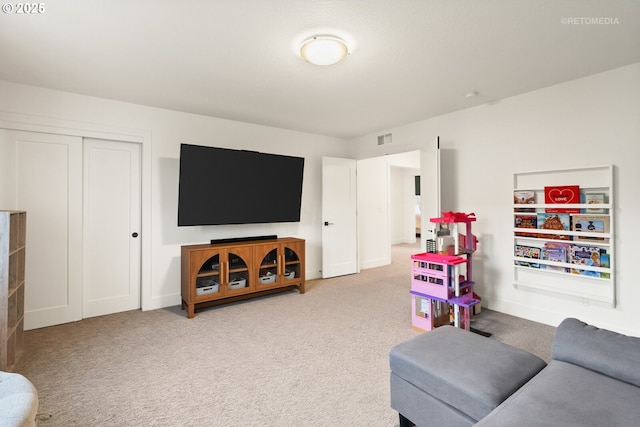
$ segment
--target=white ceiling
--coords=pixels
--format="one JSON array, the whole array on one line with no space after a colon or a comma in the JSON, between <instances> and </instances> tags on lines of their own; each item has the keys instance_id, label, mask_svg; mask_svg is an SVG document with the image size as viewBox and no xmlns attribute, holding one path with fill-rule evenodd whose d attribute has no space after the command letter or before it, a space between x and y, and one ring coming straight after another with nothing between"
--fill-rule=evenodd
<instances>
[{"instance_id":1,"label":"white ceiling","mask_svg":"<svg viewBox=\"0 0 640 427\"><path fill-rule=\"evenodd\" d=\"M344 138L360 136L634 63L640 61L640 0L187 0L45 0L43 14L0 13L0 80L19 83L164 108ZM300 42L312 35L332 33L350 42L352 54L342 64L319 68L305 62L296 54ZM465 98L467 91L478 91L477 98Z\"/></svg>"}]
</instances>

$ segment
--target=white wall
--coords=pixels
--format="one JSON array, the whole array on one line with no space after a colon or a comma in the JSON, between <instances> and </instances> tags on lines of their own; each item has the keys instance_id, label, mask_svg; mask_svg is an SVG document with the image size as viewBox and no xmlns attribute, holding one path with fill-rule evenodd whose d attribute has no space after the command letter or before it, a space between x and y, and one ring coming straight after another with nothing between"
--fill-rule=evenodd
<instances>
[{"instance_id":1,"label":"white wall","mask_svg":"<svg viewBox=\"0 0 640 427\"><path fill-rule=\"evenodd\" d=\"M413 243L416 241L415 234L415 211L411 202L415 201L414 182L415 173L410 172L406 169L392 166L390 169L390 201L389 210L390 232L390 241L391 245L406 243Z\"/></svg>"},{"instance_id":2,"label":"white wall","mask_svg":"<svg viewBox=\"0 0 640 427\"><path fill-rule=\"evenodd\" d=\"M479 239L479 250L475 256L474 271L484 306L514 315L554 325L566 317L573 316L596 325L640 336L640 323L637 317L637 302L640 298L636 267L640 230L636 225L640 204L640 193L637 188L640 178L640 63L484 105L360 137L352 140L351 157L361 159L420 148L424 142L441 136L442 211L475 212L478 219L473 228ZM515 172L604 165L615 164L616 243L617 307L609 308L514 288L512 284L512 185ZM393 144L378 146L372 143L380 132L393 132Z\"/></svg>"},{"instance_id":3,"label":"white wall","mask_svg":"<svg viewBox=\"0 0 640 427\"><path fill-rule=\"evenodd\" d=\"M321 265L321 156L345 157L345 141L333 138L137 105L20 85L0 81L0 124L11 124L22 128L49 129L55 132L70 128L83 132L87 130L102 137L110 135L129 135L143 142L143 228L142 281L143 309L151 309L180 304L180 246L185 244L204 243L214 238L238 237L271 234L282 236L294 236L306 239L307 264L306 269L308 279L318 278ZM243 149L305 157L301 221L297 223L232 226L177 227L177 213L179 150L180 143L185 143Z\"/></svg>"},{"instance_id":4,"label":"white wall","mask_svg":"<svg viewBox=\"0 0 640 427\"><path fill-rule=\"evenodd\" d=\"M390 205L389 209L390 215L390 240L391 244L412 243L416 243L416 207L415 184L415 176L420 174L420 151L413 151L386 156L390 170L390 183L389 187L390 199Z\"/></svg>"},{"instance_id":5,"label":"white wall","mask_svg":"<svg viewBox=\"0 0 640 427\"><path fill-rule=\"evenodd\" d=\"M307 278L319 277L321 234L321 156L330 156L362 159L420 149L425 142L441 136L442 209L477 213L478 219L473 230L481 239L474 269L479 292L489 308L550 324L556 324L569 315L604 327L640 335L640 325L635 314L635 305L640 297L635 268L640 231L635 225L635 218L640 210L640 194L637 190L640 172L640 62L633 65L462 111L382 131L393 132L393 144L378 146L375 139L380 132L354 139L346 152L344 141L320 136L36 88L0 81L0 119L28 126L42 122L51 128L74 127L121 135L127 133L143 140L143 221L148 232L143 236L143 309L150 309L179 304L179 246L217 238L269 234L298 236L307 239ZM515 289L512 285L512 237L511 195L513 172L615 164L617 306L613 309L589 305ZM179 147L181 142L298 155L306 157L301 223L296 224L178 228L176 224L177 182Z\"/></svg>"},{"instance_id":6,"label":"white wall","mask_svg":"<svg viewBox=\"0 0 640 427\"><path fill-rule=\"evenodd\" d=\"M391 260L391 244L415 242L415 207L414 176L420 172L420 151L413 151L364 159L357 162L358 183L357 196L359 265L361 269L371 268L389 264Z\"/></svg>"},{"instance_id":7,"label":"white wall","mask_svg":"<svg viewBox=\"0 0 640 427\"><path fill-rule=\"evenodd\" d=\"M385 156L358 161L357 166L357 204L358 226L358 249L359 267L363 269L386 265L391 262L390 247L390 218L389 208L390 194L389 185L390 181L388 160Z\"/></svg>"}]
</instances>

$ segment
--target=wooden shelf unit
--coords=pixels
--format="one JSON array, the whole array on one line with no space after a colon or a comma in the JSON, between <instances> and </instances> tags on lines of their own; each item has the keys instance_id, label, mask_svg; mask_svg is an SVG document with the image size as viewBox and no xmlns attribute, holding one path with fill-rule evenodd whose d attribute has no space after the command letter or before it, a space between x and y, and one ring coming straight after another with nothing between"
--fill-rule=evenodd
<instances>
[{"instance_id":1,"label":"wooden shelf unit","mask_svg":"<svg viewBox=\"0 0 640 427\"><path fill-rule=\"evenodd\" d=\"M297 238L287 237L276 239L214 244L185 245L181 247L181 285L182 309L187 309L187 318L194 318L195 309L249 298L294 288L298 288L301 294L305 292L305 241Z\"/></svg>"},{"instance_id":2,"label":"wooden shelf unit","mask_svg":"<svg viewBox=\"0 0 640 427\"><path fill-rule=\"evenodd\" d=\"M23 350L24 336L25 257L26 241L26 211L0 211L0 370L12 372Z\"/></svg>"}]
</instances>

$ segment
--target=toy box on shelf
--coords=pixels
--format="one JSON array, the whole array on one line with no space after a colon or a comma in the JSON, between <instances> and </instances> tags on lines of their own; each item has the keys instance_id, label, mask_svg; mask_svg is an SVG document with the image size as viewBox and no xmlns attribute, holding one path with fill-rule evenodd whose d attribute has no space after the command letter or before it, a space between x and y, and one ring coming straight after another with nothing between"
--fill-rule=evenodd
<instances>
[{"instance_id":1,"label":"toy box on shelf","mask_svg":"<svg viewBox=\"0 0 640 427\"><path fill-rule=\"evenodd\" d=\"M470 314L476 314L475 307L479 308L480 298L473 290L471 257L477 246L477 240L471 231L471 225L476 219L474 214L446 212L442 217L431 218L431 222L437 223L437 253L428 252L412 255L412 282L411 286L412 304L412 328L427 332L446 323L468 330L470 329ZM458 223L465 223L465 235L459 232Z\"/></svg>"}]
</instances>

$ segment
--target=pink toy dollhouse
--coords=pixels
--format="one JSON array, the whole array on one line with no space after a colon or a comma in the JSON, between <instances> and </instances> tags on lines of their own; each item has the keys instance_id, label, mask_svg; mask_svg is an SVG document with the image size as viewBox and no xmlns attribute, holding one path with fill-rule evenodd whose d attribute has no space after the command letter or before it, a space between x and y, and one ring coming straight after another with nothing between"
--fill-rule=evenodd
<instances>
[{"instance_id":1,"label":"pink toy dollhouse","mask_svg":"<svg viewBox=\"0 0 640 427\"><path fill-rule=\"evenodd\" d=\"M447 224L448 240L453 244L446 246L440 245L440 253L432 253L428 252L412 255L412 279L411 286L412 308L412 328L422 331L429 331L445 324L449 324L468 330L470 329L470 316L475 306L480 303L480 298L473 292L473 288L471 256L476 249L477 240L471 231L471 222L475 221L475 215L459 213L448 212L437 218L431 218L431 222L438 224ZM458 233L458 222L466 225L465 234Z\"/></svg>"}]
</instances>

